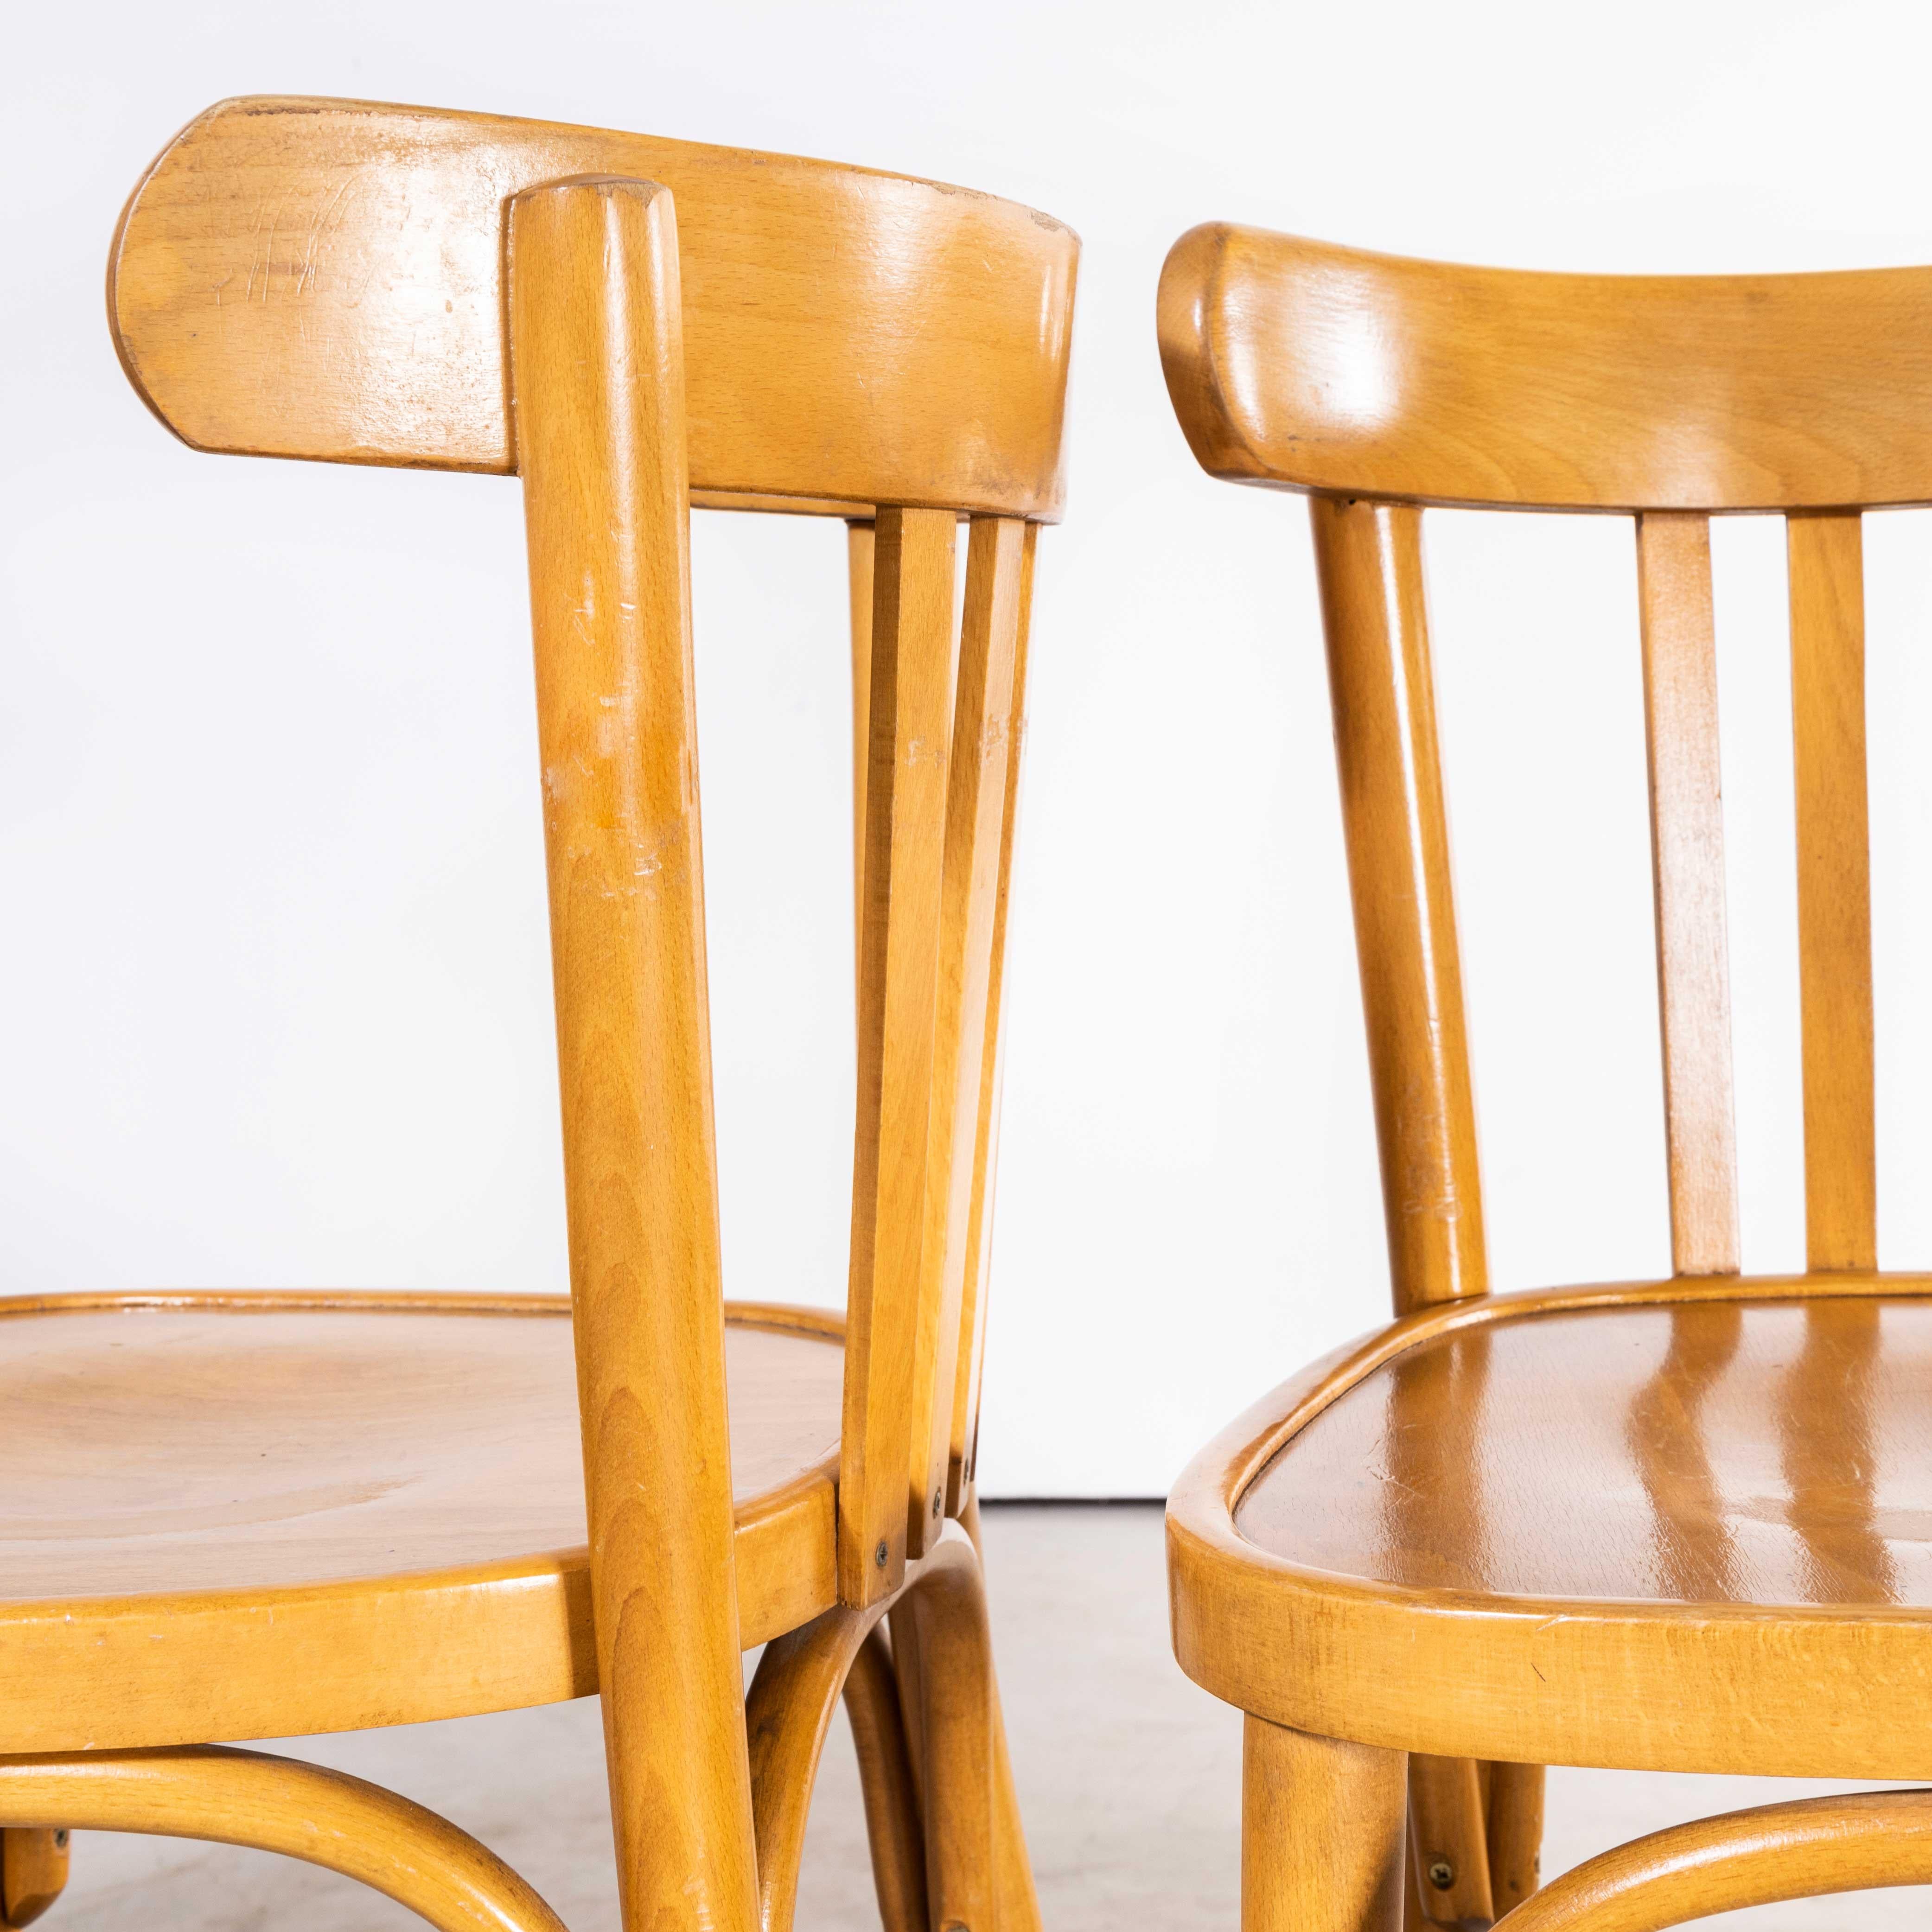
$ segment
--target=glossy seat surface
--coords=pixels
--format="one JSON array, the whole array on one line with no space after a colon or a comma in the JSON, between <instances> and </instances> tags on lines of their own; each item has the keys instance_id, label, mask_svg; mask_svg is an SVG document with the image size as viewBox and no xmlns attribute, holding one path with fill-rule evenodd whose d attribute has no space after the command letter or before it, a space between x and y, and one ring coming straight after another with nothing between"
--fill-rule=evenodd
<instances>
[{"instance_id":1,"label":"glossy seat surface","mask_svg":"<svg viewBox=\"0 0 1932 1932\"><path fill-rule=\"evenodd\" d=\"M582 1456L569 1306L564 1298L262 1297L56 1300L0 1312L0 1393L8 1475L0 1490L0 1707L8 1713L1 1750L169 1742L142 1727L142 1694L190 1652L187 1625L206 1618L215 1639L191 1664L210 1678L202 1736L268 1736L547 1700L594 1689ZM754 1642L830 1604L844 1354L836 1319L799 1311L737 1310L726 1333L741 1625ZM39 1710L34 1660L52 1647L106 1648L109 1664L64 1685L64 1711ZM252 1684L214 1665L254 1646L265 1665Z\"/></svg>"},{"instance_id":2,"label":"glossy seat surface","mask_svg":"<svg viewBox=\"0 0 1932 1932\"><path fill-rule=\"evenodd\" d=\"M1706 1277L1485 1296L1420 1310L1313 1366L1260 1401L1196 1458L1169 1497L1168 1567L1175 1654L1188 1675L1220 1698L1292 1730L1444 1758L1813 1778L1932 1778L1932 1276L1847 1272L1835 1276Z\"/></svg>"},{"instance_id":3,"label":"glossy seat surface","mask_svg":"<svg viewBox=\"0 0 1932 1932\"><path fill-rule=\"evenodd\" d=\"M1530 1597L1774 1606L1932 1606L1932 1304L1860 1299L1581 1310L1452 1330L1400 1352L1342 1394L1289 1440L1239 1499L1234 1522L1242 1537L1299 1566L1406 1588Z\"/></svg>"}]
</instances>

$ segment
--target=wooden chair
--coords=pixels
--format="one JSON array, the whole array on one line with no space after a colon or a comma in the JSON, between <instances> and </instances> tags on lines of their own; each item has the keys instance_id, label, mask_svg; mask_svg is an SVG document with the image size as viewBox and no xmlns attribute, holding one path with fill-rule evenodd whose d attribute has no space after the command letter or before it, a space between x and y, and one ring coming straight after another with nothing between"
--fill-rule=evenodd
<instances>
[{"instance_id":1,"label":"wooden chair","mask_svg":"<svg viewBox=\"0 0 1932 1932\"><path fill-rule=\"evenodd\" d=\"M1160 340L1172 398L1196 458L1214 476L1310 495L1397 1320L1295 1378L1240 1419L1191 1466L1168 1512L1173 1630L1183 1666L1246 1716L1244 1912L1250 1932L1507 1922L1511 1928L1655 1928L1756 1901L1931 1878L1932 1793L1774 1807L1660 1834L1535 1890L1544 1763L1863 1779L1932 1777L1932 1578L1924 1526L1932 1505L1932 1277L1876 1272L1860 508L1932 502L1932 270L1680 280L1504 272L1397 260L1220 224L1180 239L1160 282ZM1672 1244L1667 1280L1490 1295L1421 572L1421 509L1431 503L1624 514L1636 523ZM1795 725L1808 1267L1791 1278L1740 1276L1708 518L1744 512L1787 517Z\"/></svg>"},{"instance_id":2,"label":"wooden chair","mask_svg":"<svg viewBox=\"0 0 1932 1932\"><path fill-rule=\"evenodd\" d=\"M486 1850L423 1809L348 1777L209 1742L408 1723L602 1693L624 1923L784 1931L817 1757L842 1686L860 1753L882 1916L890 1932L1037 1925L996 1699L975 1540L974 1426L997 1097L999 993L1034 537L1061 503L1060 433L1077 240L1050 219L989 198L856 168L532 122L328 100L250 99L217 106L176 138L135 190L112 246L110 319L128 377L161 420L198 449L520 475L526 509L566 1159L570 1296L207 1293L64 1297L0 1304L9 1429L0 1625L0 1819L14 1923L58 1891L56 1827L171 1832L272 1849L351 1874L452 1932L554 1932L549 1910ZM718 1250L687 548L688 502L846 518L871 592L854 607L868 728L861 824L857 1132L848 1316L723 1301ZM963 626L954 625L959 520L970 523ZM748 1694L740 1650L766 1646Z\"/></svg>"}]
</instances>

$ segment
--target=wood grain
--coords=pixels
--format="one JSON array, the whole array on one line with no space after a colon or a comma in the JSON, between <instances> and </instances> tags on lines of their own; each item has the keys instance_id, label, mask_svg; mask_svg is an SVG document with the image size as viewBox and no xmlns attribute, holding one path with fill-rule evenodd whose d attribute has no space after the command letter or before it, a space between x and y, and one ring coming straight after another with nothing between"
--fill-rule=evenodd
<instances>
[{"instance_id":1,"label":"wood grain","mask_svg":"<svg viewBox=\"0 0 1932 1932\"><path fill-rule=\"evenodd\" d=\"M200 449L503 472L521 466L512 419L502 242L504 206L526 188L591 173L661 182L676 195L683 236L691 484L712 501L736 497L922 503L1052 518L1062 501L1061 427L1078 239L1050 218L980 194L824 162L532 121L350 101L262 97L219 104L184 129L152 166L124 213L110 264L110 317L129 379L166 423Z\"/></svg>"},{"instance_id":2,"label":"wood grain","mask_svg":"<svg viewBox=\"0 0 1932 1932\"><path fill-rule=\"evenodd\" d=\"M862 934L859 970L858 1092L848 1305L848 1375L840 1482L838 1571L842 1599L856 1609L879 1601L897 1589L903 1574L911 1496L915 1359L921 1286L953 658L954 520L950 512L882 507L877 518Z\"/></svg>"},{"instance_id":3,"label":"wood grain","mask_svg":"<svg viewBox=\"0 0 1932 1932\"><path fill-rule=\"evenodd\" d=\"M1788 522L1796 811L1808 1264L1814 1270L1870 1268L1876 1264L1874 1064L1867 784L1862 521L1856 513L1792 517Z\"/></svg>"},{"instance_id":4,"label":"wood grain","mask_svg":"<svg viewBox=\"0 0 1932 1932\"><path fill-rule=\"evenodd\" d=\"M1454 1927L1487 1923L1495 1917L1487 1859L1485 1808L1478 1765L1470 1759L1432 1757L1415 1753L1408 1758L1408 1838L1416 1896L1422 1916L1432 1924Z\"/></svg>"},{"instance_id":5,"label":"wood grain","mask_svg":"<svg viewBox=\"0 0 1932 1932\"><path fill-rule=\"evenodd\" d=\"M1498 1762L1490 1766L1490 1792L1486 1820L1486 1847L1494 1908L1500 1916L1537 1892L1540 1882L1546 1779L1544 1766Z\"/></svg>"},{"instance_id":6,"label":"wood grain","mask_svg":"<svg viewBox=\"0 0 1932 1932\"><path fill-rule=\"evenodd\" d=\"M70 1833L65 1827L0 1829L0 1918L16 1932L33 1923L56 1903L68 1880L70 1858Z\"/></svg>"},{"instance_id":7,"label":"wood grain","mask_svg":"<svg viewBox=\"0 0 1932 1932\"><path fill-rule=\"evenodd\" d=\"M1500 1923L1516 1932L1654 1932L1715 1912L1868 1888L1932 1882L1932 1793L1913 1790L1850 1794L1779 1804L1704 1820L1655 1833L1592 1858L1562 1876Z\"/></svg>"},{"instance_id":8,"label":"wood grain","mask_svg":"<svg viewBox=\"0 0 1932 1932\"><path fill-rule=\"evenodd\" d=\"M1834 1778L1924 1775L1931 1762L1913 1714L1932 1689L1932 1581L1913 1523L1932 1509L1932 1445L1918 1400L1932 1343L1924 1277L1878 1275L1861 508L1932 502L1932 268L1828 274L1660 278L1536 274L1412 261L1220 223L1182 236L1162 270L1157 325L1171 399L1197 459L1216 476L1311 494L1398 1322L1289 1382L1204 1450L1169 1498L1170 1583L1176 1651L1191 1675L1259 1721L1408 1754L1419 1861L1408 1923L1674 1924L1535 1892L1544 1762ZM1666 1282L1488 1297L1421 582L1419 514L1426 503L1636 514L1673 1270ZM1756 510L1789 518L1808 1271L1801 1276L1742 1280L1709 515ZM1679 1914L1746 1903L1728 1879Z\"/></svg>"},{"instance_id":9,"label":"wood grain","mask_svg":"<svg viewBox=\"0 0 1932 1932\"><path fill-rule=\"evenodd\" d=\"M1708 518L1666 512L1639 517L1636 530L1660 1005L1674 1272L1686 1274L1736 1273L1740 1264L1716 662Z\"/></svg>"},{"instance_id":10,"label":"wood grain","mask_svg":"<svg viewBox=\"0 0 1932 1932\"><path fill-rule=\"evenodd\" d=\"M1422 578L1419 515L1411 508L1317 497L1310 505L1328 652L1344 824L1381 1162L1392 1290L1396 1311L1485 1292L1486 1271L1478 1158Z\"/></svg>"},{"instance_id":11,"label":"wood grain","mask_svg":"<svg viewBox=\"0 0 1932 1932\"><path fill-rule=\"evenodd\" d=\"M976 1464L976 1442L989 1277L1004 1061L1004 990L1011 880L1026 735L1026 682L1038 525L1029 524L1022 538L1017 632L1014 647L1004 776L1004 794L980 1076L961 1313L962 1347L953 1397L946 1513L966 1518L973 1508L970 1490Z\"/></svg>"},{"instance_id":12,"label":"wood grain","mask_svg":"<svg viewBox=\"0 0 1932 1932\"><path fill-rule=\"evenodd\" d=\"M212 1748L162 1752L86 1753L29 1760L0 1758L0 1821L38 1826L65 1819L76 1828L154 1834L248 1846L290 1856L348 1876L415 1911L440 1932L566 1932L560 1921L525 1882L468 1834L418 1805L337 1770L255 1753Z\"/></svg>"},{"instance_id":13,"label":"wood grain","mask_svg":"<svg viewBox=\"0 0 1932 1932\"><path fill-rule=\"evenodd\" d=\"M1216 1696L1280 1724L1443 1756L1804 1777L1925 1778L1932 1770L1916 1700L1932 1692L1922 1559L1872 1516L1878 1495L1932 1489L1932 1465L1914 1394L1923 1376L1892 1334L1926 1335L1932 1276L1843 1274L1764 1278L1712 1276L1489 1296L1426 1309L1312 1367L1244 1416L1190 1466L1169 1501L1168 1552L1176 1652L1186 1671ZM1636 1558L1647 1599L1623 1594L1629 1567L1612 1582L1587 1582L1575 1570L1549 1594L1526 1572L1458 1572L1446 1562L1401 1580L1305 1564L1244 1535L1235 1514L1264 1469L1316 1448L1344 1396L1410 1354L1490 1334L1490 1359L1471 1454L1436 1492L1411 1498L1406 1487L1426 1465L1426 1437L1406 1432L1417 1455L1364 1487L1359 1462L1349 1465L1365 1512L1380 1486L1447 1552L1520 1551L1535 1563L1574 1563L1579 1551L1610 1552L1641 1509L1604 1521L1602 1466L1552 1457L1546 1472L1558 1513L1539 1529L1514 1498L1476 1480L1498 1428L1528 1438L1535 1401L1562 1412L1562 1441L1613 1444L1620 1421L1588 1380L1552 1387L1546 1360L1521 1376L1504 1352L1507 1330L1529 1341L1584 1316L1618 1325L1568 1354L1568 1375L1616 1378L1608 1356L1665 1363L1654 1340L1626 1352L1619 1327L1738 1304L1747 1337L1760 1324L1724 1402L1691 1401L1713 1468L1749 1468L1771 1385L1796 1472L1772 1478L1812 1499L1758 1532L1762 1486L1744 1486L1730 1528L1757 1534L1763 1590L1685 1601L1658 1592L1671 1573L1661 1547ZM1845 1469L1844 1443L1882 1444L1890 1426L1894 1460L1861 1474ZM1769 1554L1809 1523L1819 1550L1778 1571ZM1863 1592L1844 1585L1848 1560L1868 1564ZM1840 1343L1806 1351L1814 1322ZM1876 1298L1886 1307L1882 1325L1856 1316ZM1834 1422L1855 1396L1861 1414Z\"/></svg>"},{"instance_id":14,"label":"wood grain","mask_svg":"<svg viewBox=\"0 0 1932 1932\"><path fill-rule=\"evenodd\" d=\"M928 1924L925 1874L923 1828L889 1646L882 1628L874 1626L854 1658L845 1681L844 1700L859 1769L882 1932L927 1932Z\"/></svg>"},{"instance_id":15,"label":"wood grain","mask_svg":"<svg viewBox=\"0 0 1932 1932\"><path fill-rule=\"evenodd\" d=\"M857 965L863 946L866 771L870 756L869 723L874 532L872 524L854 521L848 525L848 569L851 658L853 855L855 1000L858 982Z\"/></svg>"},{"instance_id":16,"label":"wood grain","mask_svg":"<svg viewBox=\"0 0 1932 1932\"><path fill-rule=\"evenodd\" d=\"M169 146L128 204L109 266L110 323L130 380L170 428L207 450L520 474L526 488L572 1297L98 1296L0 1308L0 1358L20 1316L86 1318L93 1332L52 1408L14 1413L68 1443L24 1527L11 1580L41 1593L0 1603L0 1695L16 1749L44 1751L383 1725L601 1692L625 1924L780 1924L830 1708L847 1670L887 1923L922 1924L927 1854L941 1912L997 1932L1033 1932L1038 1922L997 1711L980 1571L968 1537L919 1516L926 1490L970 1521L974 1496L958 1450L976 1424L976 1380L960 1338L982 1268L1000 949L1010 855L1014 681L1037 518L1056 514L1076 239L1058 223L982 196L860 170L596 130L350 102L253 99L212 109ZM721 1300L691 640L688 517L692 502L850 521L860 1078L850 1352L834 1317ZM274 1846L274 1772L169 1766L213 1834ZM958 796L949 808L955 523L975 516ZM361 1821L434 1863L467 1856L444 1826L382 1797ZM3 1882L22 1915L50 1891L27 1867L50 1840L32 1820L7 1828ZM891 1605L903 1616L906 1710L870 1625ZM104 1318L138 1309L171 1322L158 1361ZM754 1801L738 1651L768 1646L750 1712ZM499 1888L502 1932L545 1930ZM424 1879L415 1900L438 1924L447 1874ZM943 1163L928 1268L926 1162Z\"/></svg>"},{"instance_id":17,"label":"wood grain","mask_svg":"<svg viewBox=\"0 0 1932 1932\"><path fill-rule=\"evenodd\" d=\"M923 1554L946 1519L957 1384L974 1319L965 1281L974 1255L973 1202L984 1184L977 1163L994 1023L991 1004L1006 803L1023 572L1024 526L1013 519L975 518L970 526L949 766L920 1298L911 1403L913 1435L908 1553Z\"/></svg>"},{"instance_id":18,"label":"wood grain","mask_svg":"<svg viewBox=\"0 0 1932 1932\"><path fill-rule=\"evenodd\" d=\"M569 1307L562 1297L542 1297L536 1310L460 1302L446 1312L362 1307L55 1312L0 1320L0 1372L10 1387L9 1489L0 1496L0 1625L13 1610L69 1598L355 1584L471 1570L542 1555L580 1566L586 1526ZM806 1477L827 1482L837 1458L843 1356L835 1340L734 1326L726 1330L734 1498L742 1512Z\"/></svg>"},{"instance_id":19,"label":"wood grain","mask_svg":"<svg viewBox=\"0 0 1932 1932\"><path fill-rule=\"evenodd\" d=\"M1405 1774L1403 1755L1297 1732L1250 1714L1244 1726L1241 1918L1243 1932L1398 1932L1402 1911Z\"/></svg>"},{"instance_id":20,"label":"wood grain","mask_svg":"<svg viewBox=\"0 0 1932 1932\"><path fill-rule=\"evenodd\" d=\"M1526 272L1401 259L1224 222L1191 230L1171 250L1161 276L1158 314L1162 363L1176 414L1202 467L1232 482L1406 501L1588 510L1771 511L1932 501L1932 268L1778 275L1648 277Z\"/></svg>"},{"instance_id":21,"label":"wood grain","mask_svg":"<svg viewBox=\"0 0 1932 1932\"><path fill-rule=\"evenodd\" d=\"M510 296L518 444L524 484L549 881L572 1291L591 1552L592 1592L621 1901L628 1927L650 1926L665 1912L725 1924L749 1924L757 1897L736 1610L690 620L688 482L676 227L670 192L656 184L596 178L525 191L511 205Z\"/></svg>"}]
</instances>

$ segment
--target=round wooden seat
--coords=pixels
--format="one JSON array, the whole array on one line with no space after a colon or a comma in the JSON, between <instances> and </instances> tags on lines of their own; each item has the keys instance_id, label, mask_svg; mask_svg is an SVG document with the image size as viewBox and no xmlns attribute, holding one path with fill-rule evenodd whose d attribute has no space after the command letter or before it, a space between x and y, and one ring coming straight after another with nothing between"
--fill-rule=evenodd
<instances>
[{"instance_id":1,"label":"round wooden seat","mask_svg":"<svg viewBox=\"0 0 1932 1932\"><path fill-rule=\"evenodd\" d=\"M1932 1706L1932 1302L1921 1279L1867 1277L1830 1296L1774 1284L1665 1283L1656 1290L1562 1291L1431 1310L1325 1364L1262 1404L1191 1468L1169 1509L1176 1642L1184 1667L1215 1694L1296 1730L1453 1756L1694 1770L1718 1760L1766 1774L1917 1778L1932 1774L1924 1715Z\"/></svg>"},{"instance_id":2,"label":"round wooden seat","mask_svg":"<svg viewBox=\"0 0 1932 1932\"><path fill-rule=\"evenodd\" d=\"M0 1492L0 1752L297 1734L547 1702L595 1690L582 1462L569 1305L562 1297L208 1295L56 1298L0 1311L7 1478ZM734 1308L727 1340L740 1626L748 1646L805 1620L834 1601L833 1530L844 1354L838 1318L798 1310Z\"/></svg>"}]
</instances>

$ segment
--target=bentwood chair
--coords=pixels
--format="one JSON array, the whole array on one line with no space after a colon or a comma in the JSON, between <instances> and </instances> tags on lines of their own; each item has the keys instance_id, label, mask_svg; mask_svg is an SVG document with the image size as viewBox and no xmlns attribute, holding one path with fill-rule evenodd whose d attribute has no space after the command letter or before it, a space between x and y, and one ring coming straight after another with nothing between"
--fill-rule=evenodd
<instances>
[{"instance_id":1,"label":"bentwood chair","mask_svg":"<svg viewBox=\"0 0 1932 1932\"><path fill-rule=\"evenodd\" d=\"M1004 1754L975 1545L974 1431L998 1078L998 1018L1034 539L1061 503L1060 434L1077 240L1030 210L925 182L811 161L533 122L329 100L248 99L214 107L170 145L133 194L112 249L110 320L129 380L160 419L196 449L520 476L526 513L566 1178L570 1295L122 1294L0 1304L9 1459L0 1508L0 1812L17 1924L58 1889L58 1827L163 1832L269 1848L351 1874L451 1932L556 1932L548 1908L485 1849L420 1807L349 1778L211 1742L408 1723L601 1694L624 1924L784 1932L817 1756L842 1686L858 1743L882 1916L891 1932L1038 1923ZM848 1316L723 1301L717 1228L687 555L689 502L847 518L872 596L857 615L869 733L861 822L856 1135ZM963 625L954 625L959 520L970 524ZM748 1694L740 1652L766 1646Z\"/></svg>"},{"instance_id":2,"label":"bentwood chair","mask_svg":"<svg viewBox=\"0 0 1932 1932\"><path fill-rule=\"evenodd\" d=\"M1195 455L1214 476L1310 495L1397 1320L1286 1383L1198 1457L1171 1500L1168 1546L1174 1647L1190 1675L1246 1714L1243 1902L1250 1932L1506 1922L1516 1932L1660 1927L1752 1902L1932 1879L1932 1792L1776 1805L1661 1832L1536 1888L1544 1764L1874 1779L1932 1776L1932 1276L1876 1273L1860 508L1932 502L1932 270L1676 280L1505 272L1402 260L1219 224L1184 236L1162 272L1159 336L1171 396ZM1483 1211L1433 700L1420 538L1429 504L1619 513L1634 518L1648 748L1672 1256L1666 1280L1488 1294ZM1801 1276L1740 1276L1708 517L1744 512L1787 517L1794 711L1808 1267Z\"/></svg>"}]
</instances>

